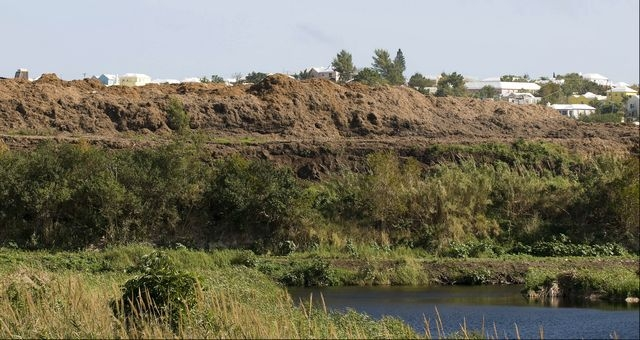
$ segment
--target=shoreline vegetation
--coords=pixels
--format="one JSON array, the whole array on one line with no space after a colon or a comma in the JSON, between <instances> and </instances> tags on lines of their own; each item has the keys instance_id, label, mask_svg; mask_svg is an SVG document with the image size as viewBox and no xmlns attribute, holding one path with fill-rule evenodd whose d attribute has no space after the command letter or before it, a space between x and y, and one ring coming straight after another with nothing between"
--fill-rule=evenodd
<instances>
[{"instance_id":1,"label":"shoreline vegetation","mask_svg":"<svg viewBox=\"0 0 640 340\"><path fill-rule=\"evenodd\" d=\"M199 142L186 140L146 149L109 150L85 144L45 143L33 150L0 150L0 337L91 338L167 337L214 338L432 338L435 334L417 332L397 318L374 319L354 311L343 314L326 311L319 300L310 305L294 305L283 286L479 284L524 284L523 295L532 299L585 298L634 301L639 296L638 239L640 196L640 164L637 155L576 156L560 146L542 142L491 143L474 145L436 145L423 150L420 158L402 157L389 151L367 154L355 167L324 174L317 180L302 180L287 166L235 156L213 160ZM437 336L475 338L487 336L464 328L458 333Z\"/></svg>"},{"instance_id":2,"label":"shoreline vegetation","mask_svg":"<svg viewBox=\"0 0 640 340\"><path fill-rule=\"evenodd\" d=\"M406 250L397 254L372 249L367 255L368 259L349 259L346 254L330 257L316 253L293 253L286 256L256 255L246 250L191 250L181 246L170 250L141 244L72 252L30 251L0 248L0 337L93 338L167 337L296 338L485 338L480 330L461 329L453 334L421 332L417 332L400 320L389 316L378 321L358 312L339 313L327 311L321 300L294 303L284 288L284 283L314 286L356 284L432 285L444 283L437 277L473 277L473 280L453 280L447 284L492 284L491 277L512 278L515 283L523 283L526 289L543 286L551 277L557 277L561 286L570 281L574 292L601 292L606 299L638 296L637 256L579 257L558 257L506 256L498 258L438 258ZM425 319L425 325L442 325L442 321ZM133 287L140 295L130 293ZM571 274L574 281L566 279Z\"/></svg>"}]
</instances>

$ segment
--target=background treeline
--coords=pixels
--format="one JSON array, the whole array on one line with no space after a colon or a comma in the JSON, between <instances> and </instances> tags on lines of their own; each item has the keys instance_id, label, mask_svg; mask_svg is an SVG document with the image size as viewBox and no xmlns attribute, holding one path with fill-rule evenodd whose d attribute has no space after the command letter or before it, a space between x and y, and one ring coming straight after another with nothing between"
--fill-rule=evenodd
<instances>
[{"instance_id":1,"label":"background treeline","mask_svg":"<svg viewBox=\"0 0 640 340\"><path fill-rule=\"evenodd\" d=\"M291 169L260 160L248 160L238 156L214 160L201 149L189 143L176 143L155 148L135 150L108 150L84 144L44 144L34 150L0 150L0 245L32 249L71 249L137 242L148 242L160 245L180 243L194 247L244 247L259 251L289 251L326 245L347 246L353 242L391 248L398 245L423 248L432 253L465 256L478 252L574 255L638 251L639 203L639 158L606 156L582 158L552 144L518 141L512 144L484 144L472 146L435 146L421 151L418 159L385 152L370 154L356 172L346 169L315 182L299 180Z\"/></svg>"}]
</instances>

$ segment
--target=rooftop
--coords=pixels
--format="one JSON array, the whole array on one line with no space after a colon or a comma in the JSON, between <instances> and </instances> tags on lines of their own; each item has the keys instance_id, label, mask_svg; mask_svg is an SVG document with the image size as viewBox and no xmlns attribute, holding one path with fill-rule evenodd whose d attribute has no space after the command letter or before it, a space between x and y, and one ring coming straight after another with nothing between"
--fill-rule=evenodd
<instances>
[{"instance_id":1,"label":"rooftop","mask_svg":"<svg viewBox=\"0 0 640 340\"><path fill-rule=\"evenodd\" d=\"M551 107L557 110L595 110L595 108L591 106L584 104L552 104Z\"/></svg>"}]
</instances>

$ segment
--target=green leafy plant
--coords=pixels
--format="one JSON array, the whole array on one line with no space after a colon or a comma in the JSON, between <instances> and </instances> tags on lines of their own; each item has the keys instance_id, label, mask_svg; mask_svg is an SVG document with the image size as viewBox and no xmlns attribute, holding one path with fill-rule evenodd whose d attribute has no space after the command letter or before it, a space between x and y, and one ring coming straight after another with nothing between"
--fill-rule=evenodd
<instances>
[{"instance_id":1,"label":"green leafy plant","mask_svg":"<svg viewBox=\"0 0 640 340\"><path fill-rule=\"evenodd\" d=\"M171 129L179 132L183 132L188 128L189 124L189 118L187 113L181 100L175 97L170 97L167 106L166 110L167 118L167 124Z\"/></svg>"},{"instance_id":2,"label":"green leafy plant","mask_svg":"<svg viewBox=\"0 0 640 340\"><path fill-rule=\"evenodd\" d=\"M111 306L116 316L125 318L129 326L134 327L143 321L157 320L168 322L172 329L177 330L181 318L196 303L196 287L198 280L194 275L178 270L165 252L155 251L142 257L141 262L131 270L143 273L127 281L123 286L121 299L112 301Z\"/></svg>"}]
</instances>

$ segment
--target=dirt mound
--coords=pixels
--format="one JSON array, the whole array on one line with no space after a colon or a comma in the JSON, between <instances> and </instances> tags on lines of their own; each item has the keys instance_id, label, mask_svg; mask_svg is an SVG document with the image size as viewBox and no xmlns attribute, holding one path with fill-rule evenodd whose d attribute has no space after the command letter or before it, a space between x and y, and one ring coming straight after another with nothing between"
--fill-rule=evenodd
<instances>
[{"instance_id":1,"label":"dirt mound","mask_svg":"<svg viewBox=\"0 0 640 340\"><path fill-rule=\"evenodd\" d=\"M29 82L10 79L0 80L0 133L5 135L91 135L103 138L129 138L136 133L166 135L172 133L167 124L168 102L180 100L189 116L191 128L205 130L217 136L259 136L262 141L306 141L340 143L369 143L382 140L385 144L417 145L443 142L468 143L512 140L517 138L549 140L578 149L597 152L606 150L638 152L638 127L625 125L587 124L560 116L555 110L539 105L522 105L467 98L442 98L425 96L407 87L370 87L356 83L341 85L319 79L299 81L284 75L274 75L257 84L231 87L212 83L154 84L133 88L119 86L105 87L94 79L63 81L54 74L44 74L37 81Z\"/></svg>"}]
</instances>

